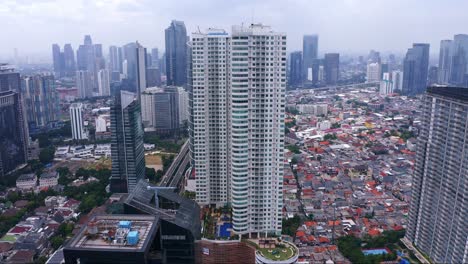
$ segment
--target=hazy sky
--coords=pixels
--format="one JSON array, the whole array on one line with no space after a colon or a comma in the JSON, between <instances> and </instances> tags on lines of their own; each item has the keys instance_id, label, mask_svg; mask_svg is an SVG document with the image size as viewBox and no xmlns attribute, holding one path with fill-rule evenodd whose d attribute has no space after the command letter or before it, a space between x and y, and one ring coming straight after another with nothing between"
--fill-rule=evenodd
<instances>
[{"instance_id":1,"label":"hazy sky","mask_svg":"<svg viewBox=\"0 0 468 264\"><path fill-rule=\"evenodd\" d=\"M15 46L21 55L28 54L46 54L50 53L52 43L72 43L74 50L83 40L83 35L91 34L94 43L103 43L106 53L108 44L120 45L137 40L147 48L164 46L164 30L172 19L182 20L186 23L188 34L199 28L219 27L229 30L232 24L259 22L271 25L274 29L288 34L288 51L302 49L302 34L319 34L319 53L330 52L352 53L367 52L371 49L382 51L404 52L415 42L427 42L431 44L431 54L438 53L440 39L452 38L455 33L468 33L468 0L462 0L0 0L0 18L1 24L0 55L11 55Z\"/></svg>"}]
</instances>

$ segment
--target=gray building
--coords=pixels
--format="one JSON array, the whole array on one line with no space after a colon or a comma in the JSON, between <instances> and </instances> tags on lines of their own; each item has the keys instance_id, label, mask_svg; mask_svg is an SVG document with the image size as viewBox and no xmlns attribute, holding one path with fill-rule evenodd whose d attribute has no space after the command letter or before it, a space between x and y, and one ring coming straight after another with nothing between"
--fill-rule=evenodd
<instances>
[{"instance_id":1,"label":"gray building","mask_svg":"<svg viewBox=\"0 0 468 264\"><path fill-rule=\"evenodd\" d=\"M65 53L61 52L60 46L58 44L54 44L53 43L52 48L53 66L55 75L60 78L61 77L65 75L65 65L64 54Z\"/></svg>"},{"instance_id":2,"label":"gray building","mask_svg":"<svg viewBox=\"0 0 468 264\"><path fill-rule=\"evenodd\" d=\"M149 88L142 94L142 116L145 129L163 132L168 132L176 130L180 128L179 107L179 91L178 87L170 87L160 88L155 87Z\"/></svg>"},{"instance_id":3,"label":"gray building","mask_svg":"<svg viewBox=\"0 0 468 264\"><path fill-rule=\"evenodd\" d=\"M17 72L12 68L6 64L0 64L0 91L5 91L14 90L12 91L20 92L20 74Z\"/></svg>"},{"instance_id":4,"label":"gray building","mask_svg":"<svg viewBox=\"0 0 468 264\"><path fill-rule=\"evenodd\" d=\"M29 129L31 133L44 128L53 128L59 120L60 111L59 98L56 89L55 79L53 75L35 75L33 76L26 76L21 79L21 83L22 97L26 111L25 114Z\"/></svg>"},{"instance_id":5,"label":"gray building","mask_svg":"<svg viewBox=\"0 0 468 264\"><path fill-rule=\"evenodd\" d=\"M336 85L339 79L339 53L327 53L326 55L325 53L324 63L324 67L325 81L327 85Z\"/></svg>"},{"instance_id":6,"label":"gray building","mask_svg":"<svg viewBox=\"0 0 468 264\"><path fill-rule=\"evenodd\" d=\"M126 193L131 192L139 180L144 178L145 170L143 139L144 132L142 122L140 104L136 98L136 94L126 91L120 91L120 94L117 94L111 107L111 151L112 167L110 183L110 188L111 192Z\"/></svg>"},{"instance_id":7,"label":"gray building","mask_svg":"<svg viewBox=\"0 0 468 264\"><path fill-rule=\"evenodd\" d=\"M76 69L76 65L74 51L71 45L72 44L65 44L64 47L63 55L64 57L64 66L65 76L69 77L73 77L75 74Z\"/></svg>"},{"instance_id":8,"label":"gray building","mask_svg":"<svg viewBox=\"0 0 468 264\"><path fill-rule=\"evenodd\" d=\"M12 90L6 91L0 91L0 176L3 176L17 168L19 165L24 164L27 160L28 136L25 118L23 115L23 108L20 93Z\"/></svg>"},{"instance_id":9,"label":"gray building","mask_svg":"<svg viewBox=\"0 0 468 264\"><path fill-rule=\"evenodd\" d=\"M439 67L438 74L438 82L442 84L448 84L449 82L450 73L451 59L451 52L452 40L442 40L440 43L439 63L438 66Z\"/></svg>"},{"instance_id":10,"label":"gray building","mask_svg":"<svg viewBox=\"0 0 468 264\"><path fill-rule=\"evenodd\" d=\"M468 62L468 35L463 34L459 34L454 36L454 38L451 52L452 54L451 58L450 77L450 84L466 86L466 83L468 78L466 77L468 68L467 66Z\"/></svg>"},{"instance_id":11,"label":"gray building","mask_svg":"<svg viewBox=\"0 0 468 264\"><path fill-rule=\"evenodd\" d=\"M297 51L291 53L289 61L290 65L289 74L288 84L293 87L300 86L302 83L303 77L302 79L303 73L302 67L303 65L302 53L301 51Z\"/></svg>"},{"instance_id":12,"label":"gray building","mask_svg":"<svg viewBox=\"0 0 468 264\"><path fill-rule=\"evenodd\" d=\"M184 22L180 21L173 20L170 25L165 31L166 65L166 69L167 85L184 86L187 84L187 45L188 39Z\"/></svg>"},{"instance_id":13,"label":"gray building","mask_svg":"<svg viewBox=\"0 0 468 264\"><path fill-rule=\"evenodd\" d=\"M431 258L434 263L468 263L468 246L467 242L468 232L466 225L468 210L468 191L466 187L468 178L467 134L468 120L468 89L451 87L429 87L422 101L423 109L422 122L423 126L420 132L415 166L411 190L412 196L406 238Z\"/></svg>"},{"instance_id":14,"label":"gray building","mask_svg":"<svg viewBox=\"0 0 468 264\"><path fill-rule=\"evenodd\" d=\"M412 96L423 93L425 91L427 84L429 61L429 44L421 43L415 43L412 48L408 49L406 56L403 63L403 81L402 92L404 95L408 95Z\"/></svg>"},{"instance_id":15,"label":"gray building","mask_svg":"<svg viewBox=\"0 0 468 264\"><path fill-rule=\"evenodd\" d=\"M308 77L313 70L313 66L314 62L318 57L318 35L304 35L303 38L303 80L308 80L312 79Z\"/></svg>"},{"instance_id":16,"label":"gray building","mask_svg":"<svg viewBox=\"0 0 468 264\"><path fill-rule=\"evenodd\" d=\"M123 59L122 48L120 47L114 46L110 46L109 49L109 69L111 73L113 72L117 72L122 73L122 65Z\"/></svg>"}]
</instances>

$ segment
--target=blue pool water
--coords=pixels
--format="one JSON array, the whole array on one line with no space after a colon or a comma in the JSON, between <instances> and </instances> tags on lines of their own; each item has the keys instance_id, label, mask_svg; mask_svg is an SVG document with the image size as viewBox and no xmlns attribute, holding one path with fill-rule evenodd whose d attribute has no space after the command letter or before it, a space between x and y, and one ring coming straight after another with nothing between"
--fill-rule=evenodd
<instances>
[{"instance_id":1,"label":"blue pool water","mask_svg":"<svg viewBox=\"0 0 468 264\"><path fill-rule=\"evenodd\" d=\"M387 249L383 248L380 248L376 249L370 249L362 250L363 254L366 255L373 255L388 254L388 253Z\"/></svg>"},{"instance_id":2,"label":"blue pool water","mask_svg":"<svg viewBox=\"0 0 468 264\"><path fill-rule=\"evenodd\" d=\"M219 235L221 237L230 237L230 231L226 230L232 228L232 224L230 223L224 223L224 224L220 226Z\"/></svg>"}]
</instances>

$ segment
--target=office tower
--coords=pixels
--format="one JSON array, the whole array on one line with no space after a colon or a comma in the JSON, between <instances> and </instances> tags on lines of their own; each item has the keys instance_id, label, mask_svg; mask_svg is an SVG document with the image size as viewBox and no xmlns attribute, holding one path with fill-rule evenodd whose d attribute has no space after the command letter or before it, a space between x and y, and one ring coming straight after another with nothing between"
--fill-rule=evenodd
<instances>
[{"instance_id":1,"label":"office tower","mask_svg":"<svg viewBox=\"0 0 468 264\"><path fill-rule=\"evenodd\" d=\"M77 53L77 71L87 71L89 75L91 82L91 97L93 91L98 88L98 81L97 77L98 71L105 68L105 61L102 52L102 44L93 44L90 36L86 35L84 40L84 44L79 46Z\"/></svg>"},{"instance_id":2,"label":"office tower","mask_svg":"<svg viewBox=\"0 0 468 264\"><path fill-rule=\"evenodd\" d=\"M146 81L147 58L146 56L147 54L146 49L137 42L136 43L136 61L137 69L136 67L137 74L136 78L137 84L136 82L137 92L137 98L140 102L140 97L141 93L145 90L147 86Z\"/></svg>"},{"instance_id":3,"label":"office tower","mask_svg":"<svg viewBox=\"0 0 468 264\"><path fill-rule=\"evenodd\" d=\"M367 64L367 78L366 82L369 83L375 82L379 82L381 78L381 66L379 63L375 62L371 62Z\"/></svg>"},{"instance_id":4,"label":"office tower","mask_svg":"<svg viewBox=\"0 0 468 264\"><path fill-rule=\"evenodd\" d=\"M110 96L110 77L109 70L105 69L101 69L98 73L98 84L99 96Z\"/></svg>"},{"instance_id":5,"label":"office tower","mask_svg":"<svg viewBox=\"0 0 468 264\"><path fill-rule=\"evenodd\" d=\"M27 161L28 149L28 136L26 122L23 113L23 109L21 97L19 91L9 90L0 90L0 176L3 176L9 173Z\"/></svg>"},{"instance_id":6,"label":"office tower","mask_svg":"<svg viewBox=\"0 0 468 264\"><path fill-rule=\"evenodd\" d=\"M64 76L65 61L64 60L64 53L62 53L59 45L58 44L54 44L52 45L53 65L54 71L58 78Z\"/></svg>"},{"instance_id":7,"label":"office tower","mask_svg":"<svg viewBox=\"0 0 468 264\"><path fill-rule=\"evenodd\" d=\"M424 92L426 88L427 84L428 71L429 63L429 44L419 43L415 43L412 48L408 49L407 53L403 63L403 81L402 94L405 95L415 96Z\"/></svg>"},{"instance_id":8,"label":"office tower","mask_svg":"<svg viewBox=\"0 0 468 264\"><path fill-rule=\"evenodd\" d=\"M158 48L153 48L151 51L151 56L152 60L151 63L151 67L156 68L160 68L159 53L159 52Z\"/></svg>"},{"instance_id":9,"label":"office tower","mask_svg":"<svg viewBox=\"0 0 468 264\"><path fill-rule=\"evenodd\" d=\"M187 84L187 43L188 39L184 22L180 21L173 20L170 25L165 31L166 65L166 71L167 85L183 86Z\"/></svg>"},{"instance_id":10,"label":"office tower","mask_svg":"<svg viewBox=\"0 0 468 264\"><path fill-rule=\"evenodd\" d=\"M324 63L324 67L325 81L327 85L336 85L339 79L339 54L337 53L327 53L326 55L325 53Z\"/></svg>"},{"instance_id":11,"label":"office tower","mask_svg":"<svg viewBox=\"0 0 468 264\"><path fill-rule=\"evenodd\" d=\"M132 92L137 93L137 44L136 42L132 42L132 43L125 44L123 48L124 60L125 60L123 65L124 69L124 74L128 80L131 85L128 90Z\"/></svg>"},{"instance_id":12,"label":"office tower","mask_svg":"<svg viewBox=\"0 0 468 264\"><path fill-rule=\"evenodd\" d=\"M468 192L466 185L468 178L467 156L466 151L468 147L467 140L468 114L468 89L453 87L428 87L422 102L423 107L422 122L423 126L418 137L418 147L414 172L412 179L411 201L406 238L418 248L431 258L434 263L468 263L468 246L467 242L468 232L466 225L468 206L467 196Z\"/></svg>"},{"instance_id":13,"label":"office tower","mask_svg":"<svg viewBox=\"0 0 468 264\"><path fill-rule=\"evenodd\" d=\"M166 55L164 52L163 55L161 57L159 65L160 65L160 70L161 74L167 75L165 74L167 73L166 70L167 70L166 67Z\"/></svg>"},{"instance_id":14,"label":"office tower","mask_svg":"<svg viewBox=\"0 0 468 264\"><path fill-rule=\"evenodd\" d=\"M19 93L20 91L21 84L20 83L20 74L17 72L11 67L6 64L1 64L0 62L0 91L7 91L12 90Z\"/></svg>"},{"instance_id":15,"label":"office tower","mask_svg":"<svg viewBox=\"0 0 468 264\"><path fill-rule=\"evenodd\" d=\"M308 78L308 77L313 70L313 63L318 57L318 35L304 35L303 38L303 80L307 81L308 79L309 81L313 78Z\"/></svg>"},{"instance_id":16,"label":"office tower","mask_svg":"<svg viewBox=\"0 0 468 264\"><path fill-rule=\"evenodd\" d=\"M437 84L438 82L438 73L439 71L437 66L430 66L428 72L428 84L430 85Z\"/></svg>"},{"instance_id":17,"label":"office tower","mask_svg":"<svg viewBox=\"0 0 468 264\"><path fill-rule=\"evenodd\" d=\"M324 82L325 80L325 70L323 65L320 65L319 68L318 72L318 76L317 77L319 82Z\"/></svg>"},{"instance_id":18,"label":"office tower","mask_svg":"<svg viewBox=\"0 0 468 264\"><path fill-rule=\"evenodd\" d=\"M391 72L391 78L393 86L392 91L395 92L400 92L401 94L403 83L403 72L399 71L400 70L396 70Z\"/></svg>"},{"instance_id":19,"label":"office tower","mask_svg":"<svg viewBox=\"0 0 468 264\"><path fill-rule=\"evenodd\" d=\"M89 98L93 96L93 86L92 82L91 75L88 71L84 70L81 70L76 72L76 86L78 90L78 97L81 98Z\"/></svg>"},{"instance_id":20,"label":"office tower","mask_svg":"<svg viewBox=\"0 0 468 264\"><path fill-rule=\"evenodd\" d=\"M166 131L168 132L179 129L180 125L179 108L179 92L178 87L168 87L164 88L152 87L147 89L141 94L142 106L142 119L146 130L153 131Z\"/></svg>"},{"instance_id":21,"label":"office tower","mask_svg":"<svg viewBox=\"0 0 468 264\"><path fill-rule=\"evenodd\" d=\"M461 85L465 86L466 82L466 75L468 68L467 66L468 62L468 35L463 34L459 34L454 36L453 44L452 49L451 63L450 74L450 84Z\"/></svg>"},{"instance_id":22,"label":"office tower","mask_svg":"<svg viewBox=\"0 0 468 264\"><path fill-rule=\"evenodd\" d=\"M303 72L302 67L303 63L302 58L302 52L298 51L291 53L289 63L290 61L289 82L289 86L296 87L294 86L299 86L302 84L303 76ZM311 74L310 73L310 77L306 78L307 80L311 80L312 78ZM312 65L310 65L311 66L310 68L312 72Z\"/></svg>"},{"instance_id":23,"label":"office tower","mask_svg":"<svg viewBox=\"0 0 468 264\"><path fill-rule=\"evenodd\" d=\"M83 104L81 103L74 103L72 104L71 104L69 109L71 125L72 135L72 139L76 140L80 140L87 139L87 137L86 133L84 129L83 114Z\"/></svg>"},{"instance_id":24,"label":"office tower","mask_svg":"<svg viewBox=\"0 0 468 264\"><path fill-rule=\"evenodd\" d=\"M151 67L146 69L146 87L150 87L159 86L161 85L161 77L160 70L159 68Z\"/></svg>"},{"instance_id":25,"label":"office tower","mask_svg":"<svg viewBox=\"0 0 468 264\"><path fill-rule=\"evenodd\" d=\"M110 46L109 49L109 70L112 72L122 72L122 50L120 47L114 46Z\"/></svg>"},{"instance_id":26,"label":"office tower","mask_svg":"<svg viewBox=\"0 0 468 264\"><path fill-rule=\"evenodd\" d=\"M33 76L26 76L21 78L21 91L25 110L25 116L29 129L31 133L43 128L52 128L55 126L56 122L60 120L60 107L58 94L56 90L56 85L54 75L35 75Z\"/></svg>"},{"instance_id":27,"label":"office tower","mask_svg":"<svg viewBox=\"0 0 468 264\"><path fill-rule=\"evenodd\" d=\"M438 82L441 84L448 84L449 82L450 73L451 59L451 54L452 40L442 40L440 43L439 61L438 68L439 66Z\"/></svg>"},{"instance_id":28,"label":"office tower","mask_svg":"<svg viewBox=\"0 0 468 264\"><path fill-rule=\"evenodd\" d=\"M71 77L75 76L76 71L76 67L75 58L74 52L72 47L71 44L65 44L64 46L64 50L63 54L64 58L64 66L65 74L67 77Z\"/></svg>"},{"instance_id":29,"label":"office tower","mask_svg":"<svg viewBox=\"0 0 468 264\"><path fill-rule=\"evenodd\" d=\"M178 99L178 107L179 123L181 126L186 124L185 123L189 120L189 95L187 91L182 87L177 87Z\"/></svg>"},{"instance_id":30,"label":"office tower","mask_svg":"<svg viewBox=\"0 0 468 264\"><path fill-rule=\"evenodd\" d=\"M233 231L238 234L245 234L253 232L272 232L277 234L281 232L282 185L284 149L284 101L286 81L286 35L272 31L270 27L259 24L253 24L249 26L234 26L231 38L224 30L209 29L206 33L199 32L192 35L192 82L191 153L196 173L196 200L200 205L213 204L221 206L228 202L232 205L233 221ZM215 55L212 60L203 60L207 55ZM210 82L211 78L218 79L216 83ZM226 74L226 78L218 78L222 74ZM266 49L272 51L267 53L261 52Z\"/></svg>"},{"instance_id":31,"label":"office tower","mask_svg":"<svg viewBox=\"0 0 468 264\"><path fill-rule=\"evenodd\" d=\"M387 72L388 73L384 73L383 76L382 80L380 82L380 86L379 93L382 95L392 94L393 92L393 82L391 79L391 74Z\"/></svg>"},{"instance_id":32,"label":"office tower","mask_svg":"<svg viewBox=\"0 0 468 264\"><path fill-rule=\"evenodd\" d=\"M136 94L126 91L121 91L115 97L114 101L111 107L111 151L112 167L110 183L110 192L125 193L131 192L139 180L144 178L145 168L143 137L144 133L141 116L140 104L136 97Z\"/></svg>"}]
</instances>

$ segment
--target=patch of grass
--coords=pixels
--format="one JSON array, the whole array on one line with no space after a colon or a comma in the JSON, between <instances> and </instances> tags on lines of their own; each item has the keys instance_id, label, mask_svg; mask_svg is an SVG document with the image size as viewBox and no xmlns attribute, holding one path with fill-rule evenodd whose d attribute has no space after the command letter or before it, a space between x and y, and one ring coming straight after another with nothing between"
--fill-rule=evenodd
<instances>
[{"instance_id":1,"label":"patch of grass","mask_svg":"<svg viewBox=\"0 0 468 264\"><path fill-rule=\"evenodd\" d=\"M288 259L294 256L294 252L292 248L290 247L280 248L279 247L272 249L266 248L262 248L258 249L262 254L265 258L277 261L283 261Z\"/></svg>"}]
</instances>

